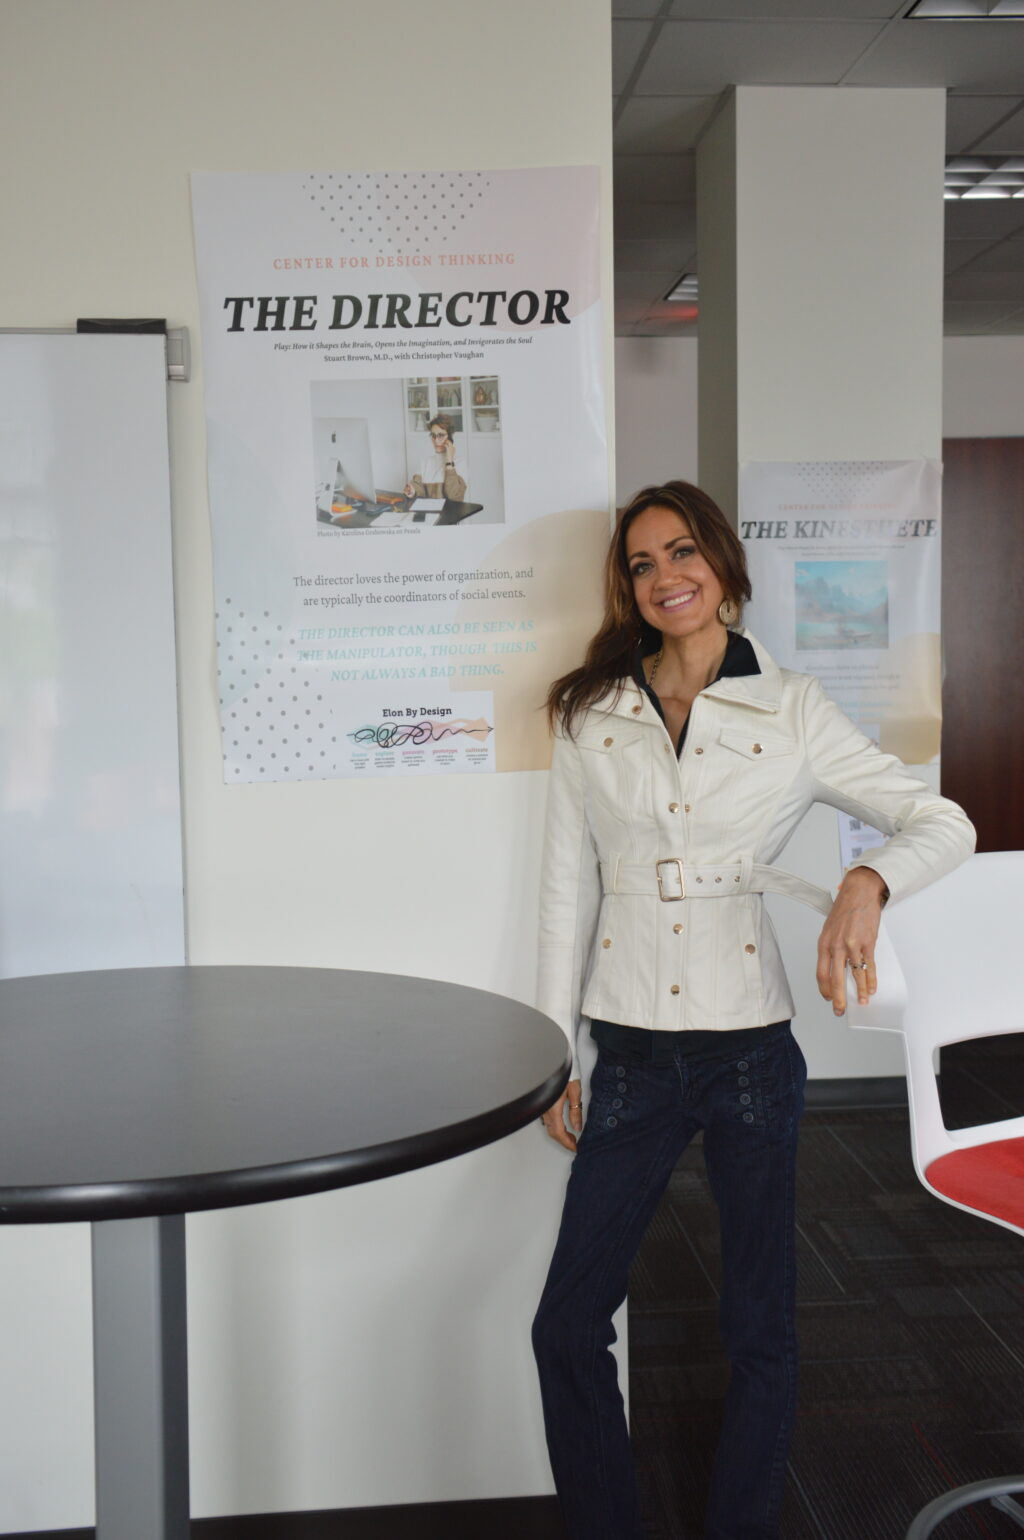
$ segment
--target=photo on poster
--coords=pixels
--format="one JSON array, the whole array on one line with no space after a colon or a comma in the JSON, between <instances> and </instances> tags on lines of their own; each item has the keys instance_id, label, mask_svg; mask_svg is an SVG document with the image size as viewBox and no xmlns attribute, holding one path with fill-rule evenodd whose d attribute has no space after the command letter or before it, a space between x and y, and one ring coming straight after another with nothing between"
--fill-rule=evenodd
<instances>
[{"instance_id":1,"label":"photo on poster","mask_svg":"<svg viewBox=\"0 0 1024 1540\"><path fill-rule=\"evenodd\" d=\"M310 394L316 523L344 532L393 529L420 532L423 526L450 527L504 524L505 504L500 377L496 374L312 380Z\"/></svg>"},{"instance_id":2,"label":"photo on poster","mask_svg":"<svg viewBox=\"0 0 1024 1540\"><path fill-rule=\"evenodd\" d=\"M795 644L797 651L883 649L889 647L889 585L887 563L881 560L856 561L799 561L794 568L795 614Z\"/></svg>"}]
</instances>

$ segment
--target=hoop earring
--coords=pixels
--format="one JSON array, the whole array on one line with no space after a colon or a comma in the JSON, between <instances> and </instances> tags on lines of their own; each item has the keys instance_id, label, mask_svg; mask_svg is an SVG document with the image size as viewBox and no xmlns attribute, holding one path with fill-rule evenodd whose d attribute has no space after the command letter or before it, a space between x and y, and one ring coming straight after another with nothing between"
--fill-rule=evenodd
<instances>
[{"instance_id":1,"label":"hoop earring","mask_svg":"<svg viewBox=\"0 0 1024 1540\"><path fill-rule=\"evenodd\" d=\"M725 597L718 608L718 617L723 626L729 627L735 623L739 617L739 607L731 597Z\"/></svg>"}]
</instances>

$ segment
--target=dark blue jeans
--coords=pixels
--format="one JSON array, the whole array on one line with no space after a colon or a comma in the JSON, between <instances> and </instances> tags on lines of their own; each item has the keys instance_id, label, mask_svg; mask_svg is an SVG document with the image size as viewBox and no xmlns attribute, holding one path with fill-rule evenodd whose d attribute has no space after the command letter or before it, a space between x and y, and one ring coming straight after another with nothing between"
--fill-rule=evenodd
<instances>
[{"instance_id":1,"label":"dark blue jeans","mask_svg":"<svg viewBox=\"0 0 1024 1540\"><path fill-rule=\"evenodd\" d=\"M570 1176L558 1240L533 1330L551 1464L570 1540L642 1540L643 1526L624 1410L610 1347L615 1335L610 1319L625 1297L629 1267L677 1161L699 1128L703 1130L705 1166L720 1217L722 1274L719 1326L732 1367L706 1517L706 1540L775 1540L796 1398L794 1194L796 1145L807 1066L786 1022L766 1029L757 1047L730 1051L726 1032L721 1047L694 1058L679 1047L670 1063L653 1063L601 1049L592 1077L590 1106Z\"/></svg>"}]
</instances>

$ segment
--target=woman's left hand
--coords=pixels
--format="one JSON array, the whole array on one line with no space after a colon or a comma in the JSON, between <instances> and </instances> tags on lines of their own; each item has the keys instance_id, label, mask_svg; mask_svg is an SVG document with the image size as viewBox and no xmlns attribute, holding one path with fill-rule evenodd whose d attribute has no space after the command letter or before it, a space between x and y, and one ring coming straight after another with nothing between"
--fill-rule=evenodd
<instances>
[{"instance_id":1,"label":"woman's left hand","mask_svg":"<svg viewBox=\"0 0 1024 1540\"><path fill-rule=\"evenodd\" d=\"M850 966L859 1003L866 1004L877 988L874 954L882 906L888 892L882 877L870 867L854 867L846 873L820 935L818 946L817 982L822 998L831 1000L835 1016L844 1015L846 1008L846 968Z\"/></svg>"}]
</instances>

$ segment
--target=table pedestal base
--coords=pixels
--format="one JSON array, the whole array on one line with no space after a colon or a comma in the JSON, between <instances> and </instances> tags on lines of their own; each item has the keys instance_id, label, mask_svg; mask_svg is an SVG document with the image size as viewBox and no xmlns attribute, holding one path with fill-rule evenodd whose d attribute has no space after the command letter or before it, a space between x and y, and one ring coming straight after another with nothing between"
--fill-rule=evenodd
<instances>
[{"instance_id":1,"label":"table pedestal base","mask_svg":"<svg viewBox=\"0 0 1024 1540\"><path fill-rule=\"evenodd\" d=\"M173 1216L93 1222L92 1243L97 1540L189 1540L188 1412L185 1217Z\"/></svg>"}]
</instances>

